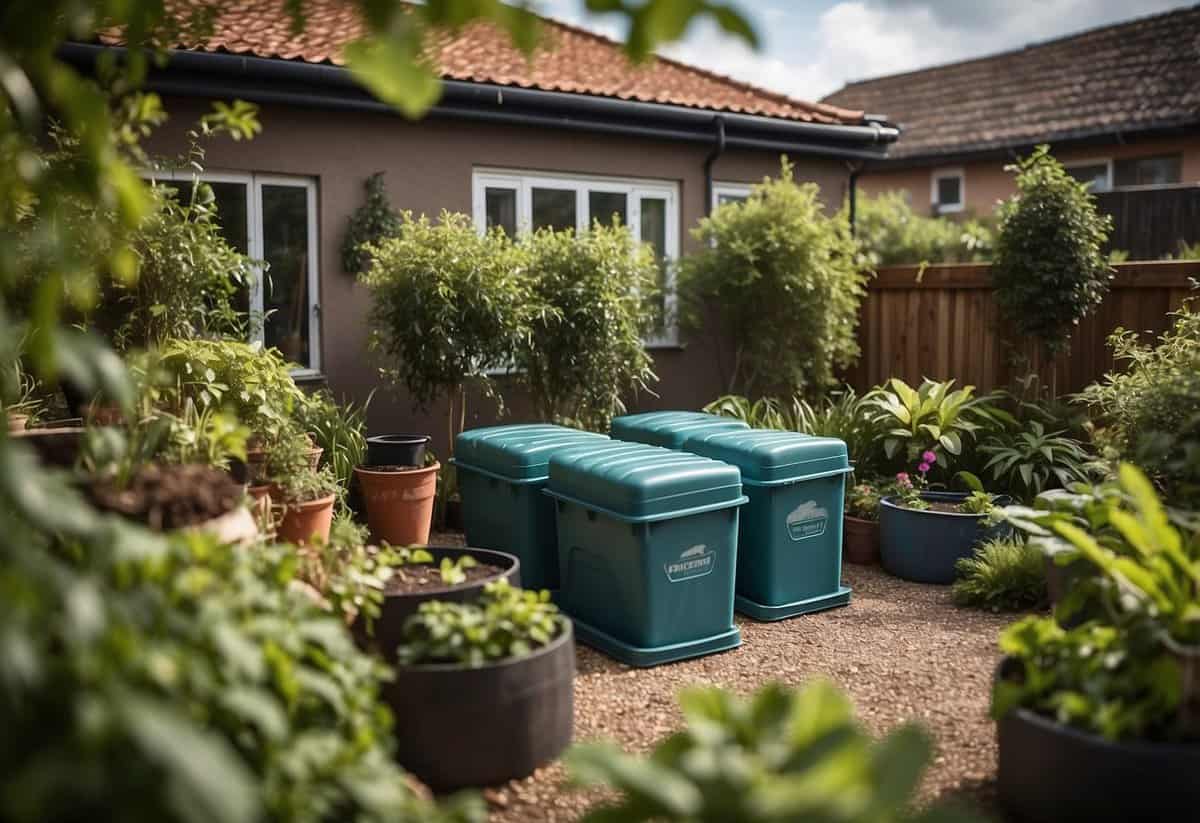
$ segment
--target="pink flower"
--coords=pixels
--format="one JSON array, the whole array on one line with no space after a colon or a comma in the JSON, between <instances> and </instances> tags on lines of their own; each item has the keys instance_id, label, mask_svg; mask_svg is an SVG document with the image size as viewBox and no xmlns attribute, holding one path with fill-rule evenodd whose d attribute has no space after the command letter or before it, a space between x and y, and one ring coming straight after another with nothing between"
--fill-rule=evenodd
<instances>
[{"instance_id":1,"label":"pink flower","mask_svg":"<svg viewBox=\"0 0 1200 823\"><path fill-rule=\"evenodd\" d=\"M923 474L927 473L931 468L930 464L927 462L923 462L918 465L918 470Z\"/></svg>"},{"instance_id":2,"label":"pink flower","mask_svg":"<svg viewBox=\"0 0 1200 823\"><path fill-rule=\"evenodd\" d=\"M933 465L937 460L937 455L931 450L926 450L922 456L924 464ZM929 469L922 469L922 471L926 471Z\"/></svg>"},{"instance_id":3,"label":"pink flower","mask_svg":"<svg viewBox=\"0 0 1200 823\"><path fill-rule=\"evenodd\" d=\"M905 472L901 472L896 475L896 481L901 485L906 486L910 486L911 484L910 476Z\"/></svg>"}]
</instances>

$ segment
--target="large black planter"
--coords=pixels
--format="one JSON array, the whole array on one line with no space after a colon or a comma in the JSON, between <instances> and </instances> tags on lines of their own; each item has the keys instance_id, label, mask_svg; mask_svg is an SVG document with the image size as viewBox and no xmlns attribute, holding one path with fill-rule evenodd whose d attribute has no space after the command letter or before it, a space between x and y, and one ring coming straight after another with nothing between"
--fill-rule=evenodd
<instances>
[{"instance_id":1,"label":"large black planter","mask_svg":"<svg viewBox=\"0 0 1200 823\"><path fill-rule=\"evenodd\" d=\"M989 528L982 525L986 515L911 509L899 505L892 496L880 500L880 560L884 569L895 576L914 582L941 584L952 584L956 577L956 564L959 559L971 556L979 544L989 539L1007 534L1011 528L1003 523ZM942 492L925 492L920 495L925 501L958 504L967 498L965 493ZM1005 505L1005 498L996 498L997 505Z\"/></svg>"},{"instance_id":2,"label":"large black planter","mask_svg":"<svg viewBox=\"0 0 1200 823\"><path fill-rule=\"evenodd\" d=\"M508 553L485 549L454 547L426 547L434 559L434 565L439 564L444 556L453 560L466 554L472 555L480 564L488 564L502 568L503 572L455 587L429 588L413 593L387 595L381 607L381 614L374 622L372 631L368 634L363 618L356 619L352 627L352 632L360 647L367 651L376 652L389 662L394 662L396 649L402 638L404 624L423 602L434 600L460 602L477 599L486 584L505 578L513 586L520 586L520 564L518 558Z\"/></svg>"},{"instance_id":3,"label":"large black planter","mask_svg":"<svg viewBox=\"0 0 1200 823\"><path fill-rule=\"evenodd\" d=\"M1014 709L998 722L998 795L1004 810L1023 823L1128 823L1132 821L1192 821L1200 808L1200 745L1130 742L1114 743L1090 733L1064 726L1027 709Z\"/></svg>"},{"instance_id":4,"label":"large black planter","mask_svg":"<svg viewBox=\"0 0 1200 823\"><path fill-rule=\"evenodd\" d=\"M367 437L367 466L407 466L420 467L424 466L426 448L431 438L427 435L403 434L388 434Z\"/></svg>"},{"instance_id":5,"label":"large black planter","mask_svg":"<svg viewBox=\"0 0 1200 823\"><path fill-rule=\"evenodd\" d=\"M575 671L575 650L570 621L563 618L564 631L548 646L528 656L475 668L458 665L395 666L395 681L384 685L383 695L395 718L398 763L439 793L469 786L486 786L524 777L559 755L571 741L573 724L573 683Z\"/></svg>"}]
</instances>

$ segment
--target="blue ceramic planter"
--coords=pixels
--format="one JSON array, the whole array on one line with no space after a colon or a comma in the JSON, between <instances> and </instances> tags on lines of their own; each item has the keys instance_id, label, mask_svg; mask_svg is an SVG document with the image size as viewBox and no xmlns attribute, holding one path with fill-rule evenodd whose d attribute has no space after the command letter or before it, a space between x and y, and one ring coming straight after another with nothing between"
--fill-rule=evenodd
<instances>
[{"instance_id":1,"label":"blue ceramic planter","mask_svg":"<svg viewBox=\"0 0 1200 823\"><path fill-rule=\"evenodd\" d=\"M983 524L985 515L910 509L899 505L892 496L881 500L879 509L881 562L884 569L897 577L915 582L945 584L954 582L956 575L955 565L958 560L972 555L977 545L989 539L1007 534L1010 528L1004 523L987 529ZM925 492L920 496L926 501L958 504L968 496L964 493L942 492ZM997 504L1003 505L1004 500L997 498Z\"/></svg>"}]
</instances>

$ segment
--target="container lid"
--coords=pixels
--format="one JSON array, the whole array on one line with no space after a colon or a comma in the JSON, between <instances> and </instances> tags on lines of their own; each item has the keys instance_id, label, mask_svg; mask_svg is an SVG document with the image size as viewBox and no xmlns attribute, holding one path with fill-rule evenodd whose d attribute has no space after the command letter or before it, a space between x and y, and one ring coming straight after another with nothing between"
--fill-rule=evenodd
<instances>
[{"instance_id":1,"label":"container lid","mask_svg":"<svg viewBox=\"0 0 1200 823\"><path fill-rule=\"evenodd\" d=\"M546 493L626 521L641 522L664 519L739 505L747 500L742 494L740 473L736 467L696 455L643 444L612 441L612 446L601 449L569 448L556 452L550 459L550 477Z\"/></svg>"},{"instance_id":2,"label":"container lid","mask_svg":"<svg viewBox=\"0 0 1200 823\"><path fill-rule=\"evenodd\" d=\"M691 452L735 465L740 469L745 483L754 485L787 483L850 471L846 444L837 438L819 437L784 431L754 429L742 431L709 433L692 436L683 446Z\"/></svg>"},{"instance_id":3,"label":"container lid","mask_svg":"<svg viewBox=\"0 0 1200 823\"><path fill-rule=\"evenodd\" d=\"M546 480L548 460L553 453L567 446L583 444L606 444L611 442L605 435L549 424L520 424L480 428L462 432L455 440L455 465L508 480L530 482Z\"/></svg>"},{"instance_id":4,"label":"container lid","mask_svg":"<svg viewBox=\"0 0 1200 823\"><path fill-rule=\"evenodd\" d=\"M610 432L613 438L646 443L679 450L689 437L707 432L739 430L745 430L749 428L745 422L727 417L723 417L702 412L684 411L660 411L621 416L612 420Z\"/></svg>"}]
</instances>

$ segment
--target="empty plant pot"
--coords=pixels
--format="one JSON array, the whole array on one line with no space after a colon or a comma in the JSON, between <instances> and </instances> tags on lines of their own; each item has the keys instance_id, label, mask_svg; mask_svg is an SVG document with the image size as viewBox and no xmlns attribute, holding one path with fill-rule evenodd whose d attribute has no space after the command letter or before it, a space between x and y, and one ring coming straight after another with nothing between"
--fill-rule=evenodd
<instances>
[{"instance_id":1,"label":"empty plant pot","mask_svg":"<svg viewBox=\"0 0 1200 823\"><path fill-rule=\"evenodd\" d=\"M277 528L277 535L280 540L303 546L314 539L327 542L331 528L335 495L331 495L302 503L288 502L282 505L283 513Z\"/></svg>"},{"instance_id":2,"label":"empty plant pot","mask_svg":"<svg viewBox=\"0 0 1200 823\"><path fill-rule=\"evenodd\" d=\"M400 547L428 543L440 464L436 463L428 467L411 469L405 468L383 470L391 467L357 467L354 472L358 478L367 511L368 524L375 539Z\"/></svg>"},{"instance_id":3,"label":"empty plant pot","mask_svg":"<svg viewBox=\"0 0 1200 823\"><path fill-rule=\"evenodd\" d=\"M878 565L880 561L880 551L879 522L846 515L844 519L843 532L843 557L846 562L864 565Z\"/></svg>"},{"instance_id":4,"label":"empty plant pot","mask_svg":"<svg viewBox=\"0 0 1200 823\"><path fill-rule=\"evenodd\" d=\"M424 464L426 448L431 438L427 435L407 434L387 434L367 437L367 466L403 466L420 467Z\"/></svg>"},{"instance_id":5,"label":"empty plant pot","mask_svg":"<svg viewBox=\"0 0 1200 823\"><path fill-rule=\"evenodd\" d=\"M989 527L984 526L985 515L948 511L914 509L902 506L893 496L880 500L880 557L883 568L895 576L914 582L941 584L952 584L956 577L956 564L959 559L971 556L979 544L989 539L1007 534L1011 529L1005 524ZM967 494L950 492L923 492L920 498L932 504L957 505L966 499ZM996 505L1005 505L1005 499L996 498Z\"/></svg>"},{"instance_id":6,"label":"empty plant pot","mask_svg":"<svg viewBox=\"0 0 1200 823\"><path fill-rule=\"evenodd\" d=\"M402 733L396 735L396 761L433 789L442 792L470 786L486 786L526 777L538 767L556 758L571 741L573 721L573 684L575 672L575 652L570 620L563 620L563 629L549 645L523 657L495 662L476 668L453 664L394 666L395 679L383 686L383 694Z\"/></svg>"}]
</instances>

